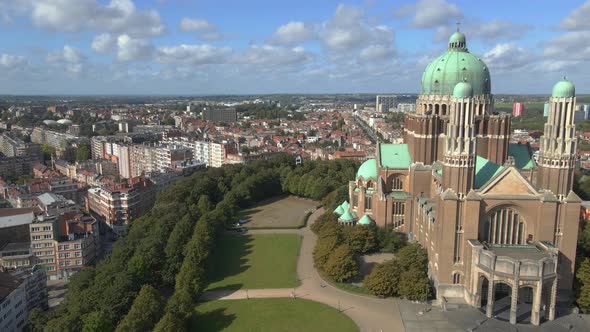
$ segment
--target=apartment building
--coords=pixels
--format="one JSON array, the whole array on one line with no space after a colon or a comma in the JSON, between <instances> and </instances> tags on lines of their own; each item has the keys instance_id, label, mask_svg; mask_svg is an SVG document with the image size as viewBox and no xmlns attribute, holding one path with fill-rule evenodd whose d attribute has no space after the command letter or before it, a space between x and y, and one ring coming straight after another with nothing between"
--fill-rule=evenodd
<instances>
[{"instance_id":1,"label":"apartment building","mask_svg":"<svg viewBox=\"0 0 590 332\"><path fill-rule=\"evenodd\" d=\"M38 162L38 158L33 156L19 156L17 157L0 157L0 177L6 179L17 179L22 176L27 175L33 175L33 166Z\"/></svg>"},{"instance_id":2,"label":"apartment building","mask_svg":"<svg viewBox=\"0 0 590 332\"><path fill-rule=\"evenodd\" d=\"M8 273L0 273L0 331L22 331L24 326L26 323L28 313L27 308L25 284L22 281Z\"/></svg>"},{"instance_id":3,"label":"apartment building","mask_svg":"<svg viewBox=\"0 0 590 332\"><path fill-rule=\"evenodd\" d=\"M26 143L18 137L12 136L8 133L3 133L5 134L0 135L0 153L6 157L12 157L25 156L34 157L40 160L42 155L41 145L34 143Z\"/></svg>"},{"instance_id":4,"label":"apartment building","mask_svg":"<svg viewBox=\"0 0 590 332\"><path fill-rule=\"evenodd\" d=\"M155 200L155 189L150 180L142 178L131 178L129 184L123 184L99 187L95 188L89 188L87 196L87 209L91 211L97 216L114 232L117 234L124 232L126 228L132 221L140 216L152 206Z\"/></svg>"}]
</instances>

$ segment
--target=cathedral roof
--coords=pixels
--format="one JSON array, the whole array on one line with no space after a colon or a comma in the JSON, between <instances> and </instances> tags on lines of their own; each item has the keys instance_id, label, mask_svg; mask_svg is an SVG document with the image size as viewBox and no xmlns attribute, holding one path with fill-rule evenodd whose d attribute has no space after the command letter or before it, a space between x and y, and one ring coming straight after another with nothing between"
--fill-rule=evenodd
<instances>
[{"instance_id":1,"label":"cathedral roof","mask_svg":"<svg viewBox=\"0 0 590 332\"><path fill-rule=\"evenodd\" d=\"M411 163L411 159L407 144L379 144L379 151L380 161L381 167L396 169L408 169Z\"/></svg>"},{"instance_id":2,"label":"cathedral roof","mask_svg":"<svg viewBox=\"0 0 590 332\"><path fill-rule=\"evenodd\" d=\"M429 64L424 71L421 82L421 94L434 95L452 95L457 84L461 82L465 82L470 84L474 95L487 95L491 94L491 80L489 70L486 64L479 58L468 51L465 35L460 32L455 32L449 40L448 50Z\"/></svg>"},{"instance_id":3,"label":"cathedral roof","mask_svg":"<svg viewBox=\"0 0 590 332\"><path fill-rule=\"evenodd\" d=\"M377 164L375 159L369 159L362 163L357 172L356 177L361 177L365 180L371 178L375 180L376 180L378 176L377 169Z\"/></svg>"},{"instance_id":4,"label":"cathedral roof","mask_svg":"<svg viewBox=\"0 0 590 332\"><path fill-rule=\"evenodd\" d=\"M535 164L529 146L525 144L509 144L508 155L513 157L515 162L514 166L519 169L528 170L534 168Z\"/></svg>"},{"instance_id":5,"label":"cathedral roof","mask_svg":"<svg viewBox=\"0 0 590 332\"><path fill-rule=\"evenodd\" d=\"M476 161L476 168L475 172L476 172L474 184L474 188L480 188L486 183L494 176L503 170L503 167L497 164L492 162L485 158L477 156Z\"/></svg>"},{"instance_id":6,"label":"cathedral roof","mask_svg":"<svg viewBox=\"0 0 590 332\"><path fill-rule=\"evenodd\" d=\"M340 204L333 212L339 215L342 215L344 212L344 210Z\"/></svg>"}]
</instances>

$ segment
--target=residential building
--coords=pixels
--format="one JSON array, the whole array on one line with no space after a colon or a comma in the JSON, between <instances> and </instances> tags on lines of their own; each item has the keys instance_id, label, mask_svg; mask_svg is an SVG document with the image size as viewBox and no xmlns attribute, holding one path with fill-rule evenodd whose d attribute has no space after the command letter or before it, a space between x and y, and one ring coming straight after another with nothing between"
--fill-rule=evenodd
<instances>
[{"instance_id":1,"label":"residential building","mask_svg":"<svg viewBox=\"0 0 590 332\"><path fill-rule=\"evenodd\" d=\"M33 143L26 143L22 140L14 136L12 136L7 133L3 133L0 137L0 153L6 157L16 157L21 156L34 157L38 160L40 160L42 155L41 145Z\"/></svg>"},{"instance_id":2,"label":"residential building","mask_svg":"<svg viewBox=\"0 0 590 332\"><path fill-rule=\"evenodd\" d=\"M28 314L27 307L27 303L25 285L22 281L8 273L0 272L0 331L14 331L18 332L22 331L26 323Z\"/></svg>"},{"instance_id":3,"label":"residential building","mask_svg":"<svg viewBox=\"0 0 590 332\"><path fill-rule=\"evenodd\" d=\"M525 114L525 103L523 102L516 102L514 103L513 104L513 110L512 114L514 118L523 117Z\"/></svg>"},{"instance_id":4,"label":"residential building","mask_svg":"<svg viewBox=\"0 0 590 332\"><path fill-rule=\"evenodd\" d=\"M381 113L389 112L393 110L395 108L396 104L396 96L392 95L377 95L376 98L376 112Z\"/></svg>"},{"instance_id":5,"label":"residential building","mask_svg":"<svg viewBox=\"0 0 590 332\"><path fill-rule=\"evenodd\" d=\"M221 109L204 109L202 112L202 119L206 121L214 122L233 123L237 121L237 111L233 108L225 108Z\"/></svg>"},{"instance_id":6,"label":"residential building","mask_svg":"<svg viewBox=\"0 0 590 332\"><path fill-rule=\"evenodd\" d=\"M132 178L129 184L121 184L92 188L88 190L87 199L87 209L91 211L114 232L118 234L122 233L131 222L140 216L151 208L155 200L155 193L150 180L141 178Z\"/></svg>"}]
</instances>

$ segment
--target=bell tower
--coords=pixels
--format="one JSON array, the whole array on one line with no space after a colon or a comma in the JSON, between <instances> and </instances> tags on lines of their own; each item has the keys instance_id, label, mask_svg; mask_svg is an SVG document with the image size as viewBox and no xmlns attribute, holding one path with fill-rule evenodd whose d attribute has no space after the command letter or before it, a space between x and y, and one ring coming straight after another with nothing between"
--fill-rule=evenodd
<instances>
[{"instance_id":1,"label":"bell tower","mask_svg":"<svg viewBox=\"0 0 590 332\"><path fill-rule=\"evenodd\" d=\"M465 195L473 188L475 177L476 149L476 137L474 129L474 121L473 90L471 84L464 82L458 82L453 91L453 96L445 138L444 156L443 165L443 187L452 189L460 198Z\"/></svg>"},{"instance_id":2,"label":"bell tower","mask_svg":"<svg viewBox=\"0 0 590 332\"><path fill-rule=\"evenodd\" d=\"M577 140L575 133L574 115L576 102L575 91L575 85L565 77L553 86L552 95L549 100L550 109L547 121L544 127L544 134L540 140L540 146L538 164L537 185L547 190L551 190L556 195L561 198L566 197L572 188L574 179L575 160L577 145Z\"/></svg>"}]
</instances>

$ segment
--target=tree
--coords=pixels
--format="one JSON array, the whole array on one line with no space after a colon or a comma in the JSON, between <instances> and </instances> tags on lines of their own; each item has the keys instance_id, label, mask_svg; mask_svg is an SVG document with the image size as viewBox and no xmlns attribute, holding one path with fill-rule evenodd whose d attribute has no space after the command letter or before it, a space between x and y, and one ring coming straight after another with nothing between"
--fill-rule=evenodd
<instances>
[{"instance_id":1,"label":"tree","mask_svg":"<svg viewBox=\"0 0 590 332\"><path fill-rule=\"evenodd\" d=\"M154 328L154 332L167 332L171 331L178 332L185 332L186 330L185 321L177 315L173 313L167 312L162 318Z\"/></svg>"},{"instance_id":2,"label":"tree","mask_svg":"<svg viewBox=\"0 0 590 332\"><path fill-rule=\"evenodd\" d=\"M111 325L110 321L104 312L100 311L96 311L88 314L83 318L83 325L82 332L110 331L113 329Z\"/></svg>"},{"instance_id":3,"label":"tree","mask_svg":"<svg viewBox=\"0 0 590 332\"><path fill-rule=\"evenodd\" d=\"M163 306L162 299L157 290L150 285L144 285L141 289L132 306L127 314L117 327L116 332L133 331L142 332L151 330L159 320L163 313Z\"/></svg>"},{"instance_id":4,"label":"tree","mask_svg":"<svg viewBox=\"0 0 590 332\"><path fill-rule=\"evenodd\" d=\"M337 282L341 282L346 281L354 277L358 274L358 265L354 258L354 252L346 245L341 245L335 249L329 257L324 267L324 271L332 278Z\"/></svg>"},{"instance_id":5,"label":"tree","mask_svg":"<svg viewBox=\"0 0 590 332\"><path fill-rule=\"evenodd\" d=\"M410 268L409 270L402 272L400 279L398 292L400 296L404 297L409 300L426 301L430 293L430 282L428 277L426 273L422 270L418 268Z\"/></svg>"},{"instance_id":6,"label":"tree","mask_svg":"<svg viewBox=\"0 0 590 332\"><path fill-rule=\"evenodd\" d=\"M427 254L425 250L421 247L419 243L415 242L402 248L397 252L396 256L401 266L404 271L410 270L411 268L415 268L422 271L427 272L428 260Z\"/></svg>"},{"instance_id":7,"label":"tree","mask_svg":"<svg viewBox=\"0 0 590 332\"><path fill-rule=\"evenodd\" d=\"M394 253L398 250L406 245L406 240L405 235L394 231L391 227L375 227L376 235L378 243L379 250L382 252Z\"/></svg>"},{"instance_id":8,"label":"tree","mask_svg":"<svg viewBox=\"0 0 590 332\"><path fill-rule=\"evenodd\" d=\"M394 258L392 260L385 262L374 267L370 274L365 277L363 284L363 286L373 293L374 295L381 296L396 296L398 292L398 285L401 278L402 270L398 262Z\"/></svg>"},{"instance_id":9,"label":"tree","mask_svg":"<svg viewBox=\"0 0 590 332\"><path fill-rule=\"evenodd\" d=\"M314 262L317 268L323 269L331 254L334 250L339 244L339 240L335 237L331 237L329 238L322 238L318 240L314 249L313 254Z\"/></svg>"},{"instance_id":10,"label":"tree","mask_svg":"<svg viewBox=\"0 0 590 332\"><path fill-rule=\"evenodd\" d=\"M576 300L578 305L582 311L586 313L590 312L590 258L584 258L576 272L577 288L577 296Z\"/></svg>"},{"instance_id":11,"label":"tree","mask_svg":"<svg viewBox=\"0 0 590 332\"><path fill-rule=\"evenodd\" d=\"M76 149L76 160L79 161L84 161L90 159L90 154L89 147L86 145L82 145Z\"/></svg>"},{"instance_id":12,"label":"tree","mask_svg":"<svg viewBox=\"0 0 590 332\"><path fill-rule=\"evenodd\" d=\"M52 155L55 155L56 151L55 148L52 147L46 144L43 144L42 147L43 160L46 161L51 160Z\"/></svg>"},{"instance_id":13,"label":"tree","mask_svg":"<svg viewBox=\"0 0 590 332\"><path fill-rule=\"evenodd\" d=\"M378 245L377 240L375 233L374 227L362 225L351 227L345 227L343 232L345 241L351 249L351 250L357 254L364 254L375 251Z\"/></svg>"},{"instance_id":14,"label":"tree","mask_svg":"<svg viewBox=\"0 0 590 332\"><path fill-rule=\"evenodd\" d=\"M583 257L590 257L590 222L586 221L584 224L583 229L579 232L578 241L578 256Z\"/></svg>"},{"instance_id":15,"label":"tree","mask_svg":"<svg viewBox=\"0 0 590 332\"><path fill-rule=\"evenodd\" d=\"M39 308L35 308L29 313L27 325L27 331L32 332L42 332L44 328L45 325L47 324L48 318L46 314L43 310Z\"/></svg>"}]
</instances>

